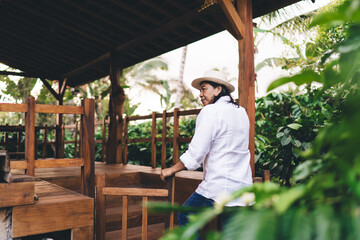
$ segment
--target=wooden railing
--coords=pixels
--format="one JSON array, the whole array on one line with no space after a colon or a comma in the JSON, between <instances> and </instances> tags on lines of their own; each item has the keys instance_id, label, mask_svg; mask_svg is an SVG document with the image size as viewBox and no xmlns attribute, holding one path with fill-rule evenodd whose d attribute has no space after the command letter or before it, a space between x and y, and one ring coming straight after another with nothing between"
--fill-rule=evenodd
<instances>
[{"instance_id":1,"label":"wooden railing","mask_svg":"<svg viewBox=\"0 0 360 240\"><path fill-rule=\"evenodd\" d=\"M148 212L146 204L149 197L162 197L166 198L172 204L174 204L174 185L175 179L173 178L169 179L167 184L168 188L166 189L135 188L111 187L106 187L106 173L101 173L96 175L96 210L95 217L96 215L95 226L96 240L104 240L106 231L106 196L122 196L122 223L121 232L122 238L120 239L126 240L128 233L128 197L135 196L142 197L142 225L141 240L147 240L148 224ZM165 228L173 228L174 224L174 215L172 212L168 217L165 224Z\"/></svg>"},{"instance_id":2,"label":"wooden railing","mask_svg":"<svg viewBox=\"0 0 360 240\"><path fill-rule=\"evenodd\" d=\"M183 142L187 143L191 141L191 138L187 137L179 137L179 117L182 116L197 115L200 111L200 109L188 110L181 111L177 108L175 108L174 111L169 113L164 110L162 114L154 112L150 115L140 116L129 116L125 117L124 121L123 154L123 164L127 164L128 159L127 155L129 143L134 143L147 142L151 143L151 166L155 169L157 160L156 157L156 143L161 141L161 167L164 168L166 167L166 143L172 142L173 152L173 164L177 163L179 156L179 143ZM152 129L150 138L129 138L128 133L128 127L130 121L142 120L146 120L151 118L152 122ZM166 124L169 117L173 117L173 137L167 137L167 131ZM162 118L162 137L157 139L156 135L157 131L156 126L156 121L158 118Z\"/></svg>"},{"instance_id":3,"label":"wooden railing","mask_svg":"<svg viewBox=\"0 0 360 240\"><path fill-rule=\"evenodd\" d=\"M69 106L53 105L35 104L35 99L31 96L25 104L0 103L0 111L11 112L22 112L26 113L25 118L25 156L24 160L15 161L11 161L10 164L11 169L25 169L28 175L35 176L35 168L71 167L77 166L81 167L82 183L82 190L84 194L89 196L94 197L95 193L94 166L94 100L90 99L84 99L82 102L82 106ZM37 143L36 138L35 117L35 113L69 114L77 114L81 115L80 128L81 137L80 138L80 144L81 148L80 153L80 157L75 157L71 159L59 158L36 159L36 147ZM46 136L44 140L46 148Z\"/></svg>"}]
</instances>

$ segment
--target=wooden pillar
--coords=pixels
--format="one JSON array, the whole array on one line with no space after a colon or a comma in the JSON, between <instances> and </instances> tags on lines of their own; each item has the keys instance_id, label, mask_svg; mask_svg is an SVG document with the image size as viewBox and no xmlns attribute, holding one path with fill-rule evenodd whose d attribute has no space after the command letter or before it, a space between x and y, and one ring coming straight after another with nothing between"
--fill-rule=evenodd
<instances>
[{"instance_id":1,"label":"wooden pillar","mask_svg":"<svg viewBox=\"0 0 360 240\"><path fill-rule=\"evenodd\" d=\"M130 117L126 116L124 122L124 135L123 142L124 146L123 157L123 165L126 165L127 164L128 156L127 157L128 153L128 130L129 122L129 118Z\"/></svg>"},{"instance_id":2,"label":"wooden pillar","mask_svg":"<svg viewBox=\"0 0 360 240\"><path fill-rule=\"evenodd\" d=\"M106 160L107 164L113 164L122 162L122 148L120 143L121 139L122 131L122 127L121 129L123 119L122 119L124 100L125 102L125 94L123 89L120 84L120 81L122 69L121 69L117 54L112 51L110 59L110 75L111 85L109 107L109 116L110 120L106 153Z\"/></svg>"},{"instance_id":3,"label":"wooden pillar","mask_svg":"<svg viewBox=\"0 0 360 240\"><path fill-rule=\"evenodd\" d=\"M55 157L58 158L64 158L64 144L62 135L63 131L62 129L63 125L63 114L57 114L56 124L55 145ZM63 105L63 94L61 91L62 87L60 86L63 86L64 82L63 80L59 80L59 92L57 96L57 105Z\"/></svg>"},{"instance_id":4,"label":"wooden pillar","mask_svg":"<svg viewBox=\"0 0 360 240\"><path fill-rule=\"evenodd\" d=\"M162 116L162 133L161 156L161 167L162 169L166 168L166 135L167 132L166 129L167 118L166 113L167 113L166 110L164 110Z\"/></svg>"},{"instance_id":5,"label":"wooden pillar","mask_svg":"<svg viewBox=\"0 0 360 240\"><path fill-rule=\"evenodd\" d=\"M102 144L101 157L101 161L104 162L105 162L106 152L106 129L107 125L106 122L106 118L103 118L102 123L102 139L101 146Z\"/></svg>"},{"instance_id":6,"label":"wooden pillar","mask_svg":"<svg viewBox=\"0 0 360 240\"><path fill-rule=\"evenodd\" d=\"M151 149L151 164L152 168L156 168L156 112L153 112L152 115L152 128Z\"/></svg>"},{"instance_id":7,"label":"wooden pillar","mask_svg":"<svg viewBox=\"0 0 360 240\"><path fill-rule=\"evenodd\" d=\"M179 135L179 108L175 108L174 111L174 118L173 135L173 164L176 164L179 160L179 139L178 141Z\"/></svg>"},{"instance_id":8,"label":"wooden pillar","mask_svg":"<svg viewBox=\"0 0 360 240\"><path fill-rule=\"evenodd\" d=\"M47 126L45 123L44 127L43 138L43 158L46 158L47 156Z\"/></svg>"},{"instance_id":9,"label":"wooden pillar","mask_svg":"<svg viewBox=\"0 0 360 240\"><path fill-rule=\"evenodd\" d=\"M95 107L94 99L85 99L81 102L84 109L84 113L81 118L82 140L81 148L82 156L84 159L84 165L82 168L82 186L83 194L95 198L95 154L94 117L94 105Z\"/></svg>"},{"instance_id":10,"label":"wooden pillar","mask_svg":"<svg viewBox=\"0 0 360 240\"><path fill-rule=\"evenodd\" d=\"M35 176L35 98L30 96L27 100L27 110L25 118L25 159L27 163L27 169L26 174L28 175Z\"/></svg>"},{"instance_id":11,"label":"wooden pillar","mask_svg":"<svg viewBox=\"0 0 360 240\"><path fill-rule=\"evenodd\" d=\"M101 173L97 175L96 176L96 200L95 225L96 240L105 240L105 235L106 229L105 225L106 221L106 205L105 200L106 202L105 196L102 192L102 190L106 185L106 178L105 173Z\"/></svg>"},{"instance_id":12,"label":"wooden pillar","mask_svg":"<svg viewBox=\"0 0 360 240\"><path fill-rule=\"evenodd\" d=\"M255 174L254 168L255 144L254 134L255 136L255 82L254 59L254 46L253 35L252 12L252 0L237 0L237 10L240 17L245 26L245 29L243 39L238 40L239 52L239 73L238 84L239 104L245 108L249 117L250 122L249 143L249 148L251 155L250 163L251 165L253 178Z\"/></svg>"}]
</instances>

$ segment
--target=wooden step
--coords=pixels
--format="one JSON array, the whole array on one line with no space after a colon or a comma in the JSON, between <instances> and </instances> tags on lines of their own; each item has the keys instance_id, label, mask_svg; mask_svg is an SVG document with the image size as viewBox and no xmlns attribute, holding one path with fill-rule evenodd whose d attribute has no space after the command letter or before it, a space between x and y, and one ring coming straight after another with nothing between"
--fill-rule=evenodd
<instances>
[{"instance_id":1,"label":"wooden step","mask_svg":"<svg viewBox=\"0 0 360 240\"><path fill-rule=\"evenodd\" d=\"M156 240L158 239L164 234L165 230L165 225L164 223L161 223L157 224L153 224L148 226L148 240ZM141 238L141 234L142 230L141 225L140 227L130 228L128 230L128 235L127 240L140 240ZM121 230L117 230L119 231L114 231L106 232L106 236L105 239L108 240L121 240L122 238Z\"/></svg>"}]
</instances>

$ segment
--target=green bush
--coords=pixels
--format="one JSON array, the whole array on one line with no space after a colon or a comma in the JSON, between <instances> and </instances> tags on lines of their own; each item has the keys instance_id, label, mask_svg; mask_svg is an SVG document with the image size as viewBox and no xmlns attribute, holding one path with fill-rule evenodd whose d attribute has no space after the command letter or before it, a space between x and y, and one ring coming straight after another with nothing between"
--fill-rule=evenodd
<instances>
[{"instance_id":1,"label":"green bush","mask_svg":"<svg viewBox=\"0 0 360 240\"><path fill-rule=\"evenodd\" d=\"M307 150L317 135L318 131L325 126L334 118L338 116L343 99L335 98L336 94L335 90L331 89L325 90L321 88L312 88L308 87L305 93L296 93L292 92L282 93L277 93L273 92L264 97L260 98L256 100L255 127L255 165L256 175L260 177L263 170L269 169L274 181L278 181L283 185L289 186L293 184L291 177L295 168L303 161L299 153L301 151Z\"/></svg>"}]
</instances>

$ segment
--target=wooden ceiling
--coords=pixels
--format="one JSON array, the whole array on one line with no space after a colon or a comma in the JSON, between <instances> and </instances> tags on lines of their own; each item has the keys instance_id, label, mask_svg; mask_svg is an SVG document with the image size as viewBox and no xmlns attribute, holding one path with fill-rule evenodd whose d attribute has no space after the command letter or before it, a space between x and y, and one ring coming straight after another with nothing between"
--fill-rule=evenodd
<instances>
[{"instance_id":1,"label":"wooden ceiling","mask_svg":"<svg viewBox=\"0 0 360 240\"><path fill-rule=\"evenodd\" d=\"M227 29L228 21L220 6L215 1L207 0L208 5L204 5L204 0L59 0L0 0L0 62L16 69L23 71L23 75L54 80L67 79L67 86L78 86L96 80L109 74L109 61L110 53L114 51L119 53L122 67L127 67L191 43ZM259 17L300 0L253 0L253 18Z\"/></svg>"}]
</instances>

